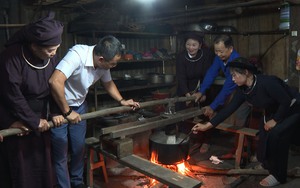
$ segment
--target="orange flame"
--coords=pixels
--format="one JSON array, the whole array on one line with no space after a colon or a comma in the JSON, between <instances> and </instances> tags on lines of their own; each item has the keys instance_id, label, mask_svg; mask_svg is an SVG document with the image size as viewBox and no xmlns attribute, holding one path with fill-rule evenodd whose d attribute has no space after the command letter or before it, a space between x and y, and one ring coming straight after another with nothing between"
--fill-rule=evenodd
<instances>
[{"instance_id":1,"label":"orange flame","mask_svg":"<svg viewBox=\"0 0 300 188\"><path fill-rule=\"evenodd\" d=\"M188 172L192 172L186 167L185 162L184 160L177 163L173 165L165 165L158 162L158 154L154 151L152 151L151 154L150 161L153 163L157 164L174 171L179 173L183 175L187 175ZM151 178L149 187L153 187L159 183L158 181L152 178ZM188 157L189 159L189 156Z\"/></svg>"},{"instance_id":2,"label":"orange flame","mask_svg":"<svg viewBox=\"0 0 300 188\"><path fill-rule=\"evenodd\" d=\"M186 167L185 162L184 160L177 163L173 165L165 165L158 162L158 154L154 151L152 151L151 154L150 160L153 164L154 163L158 164L164 167L172 170L181 174L186 175L188 171L189 172L191 171Z\"/></svg>"}]
</instances>

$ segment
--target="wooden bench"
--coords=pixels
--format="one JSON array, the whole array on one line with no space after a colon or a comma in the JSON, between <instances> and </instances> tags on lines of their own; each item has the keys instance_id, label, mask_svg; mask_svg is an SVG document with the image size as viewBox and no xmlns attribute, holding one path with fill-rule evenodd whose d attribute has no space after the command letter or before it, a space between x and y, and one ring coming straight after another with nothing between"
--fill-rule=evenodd
<instances>
[{"instance_id":1,"label":"wooden bench","mask_svg":"<svg viewBox=\"0 0 300 188\"><path fill-rule=\"evenodd\" d=\"M239 135L238 140L238 145L237 149L235 153L235 168L238 169L240 168L240 164L242 156L244 143L245 139L245 136L250 136L255 137L258 133L259 131L255 129L244 127L236 126L226 123L222 123L217 126L214 128L221 130L229 132L237 133ZM195 124L202 121L201 120L201 119L195 119L191 122Z\"/></svg>"},{"instance_id":2,"label":"wooden bench","mask_svg":"<svg viewBox=\"0 0 300 188\"><path fill-rule=\"evenodd\" d=\"M91 188L93 188L93 171L101 167L102 169L103 174L104 178L104 182L106 183L108 182L108 178L106 170L104 158L102 154L98 151L99 145L99 139L94 137L84 139L88 150L87 151L87 177L86 175L87 185ZM95 161L95 155L97 159Z\"/></svg>"}]
</instances>

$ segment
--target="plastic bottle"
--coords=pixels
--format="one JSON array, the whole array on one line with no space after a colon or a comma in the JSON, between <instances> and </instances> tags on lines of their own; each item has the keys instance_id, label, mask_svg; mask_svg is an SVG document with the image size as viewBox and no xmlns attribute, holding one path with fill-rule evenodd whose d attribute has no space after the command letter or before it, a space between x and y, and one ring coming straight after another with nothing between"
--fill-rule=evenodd
<instances>
[{"instance_id":1,"label":"plastic bottle","mask_svg":"<svg viewBox=\"0 0 300 188\"><path fill-rule=\"evenodd\" d=\"M279 29L282 30L286 30L290 28L290 6L288 2L285 2L281 4L280 11L280 22Z\"/></svg>"}]
</instances>

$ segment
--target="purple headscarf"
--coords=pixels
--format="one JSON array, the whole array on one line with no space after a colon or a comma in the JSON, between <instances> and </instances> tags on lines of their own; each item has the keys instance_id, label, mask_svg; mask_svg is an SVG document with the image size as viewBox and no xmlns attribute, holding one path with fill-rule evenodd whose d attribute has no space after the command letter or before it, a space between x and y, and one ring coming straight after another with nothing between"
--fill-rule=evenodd
<instances>
[{"instance_id":1,"label":"purple headscarf","mask_svg":"<svg viewBox=\"0 0 300 188\"><path fill-rule=\"evenodd\" d=\"M54 16L55 16L54 12L50 12L47 16L27 25L24 26L11 37L6 44L6 46L9 46L13 44L20 43L35 43L39 45L46 46L55 46L60 44L62 40L61 37L63 30L63 25L60 21L54 20Z\"/></svg>"}]
</instances>

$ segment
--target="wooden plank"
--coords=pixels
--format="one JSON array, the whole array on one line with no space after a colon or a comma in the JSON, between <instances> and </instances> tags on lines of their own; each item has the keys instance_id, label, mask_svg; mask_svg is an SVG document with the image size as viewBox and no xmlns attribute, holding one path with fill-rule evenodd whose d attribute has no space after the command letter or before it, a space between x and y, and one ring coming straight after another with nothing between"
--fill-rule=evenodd
<instances>
[{"instance_id":1,"label":"wooden plank","mask_svg":"<svg viewBox=\"0 0 300 188\"><path fill-rule=\"evenodd\" d=\"M258 130L245 127L235 126L230 124L224 123L222 123L215 127L218 129L231 132L243 134L249 136L255 136L257 135L259 131Z\"/></svg>"},{"instance_id":2,"label":"wooden plank","mask_svg":"<svg viewBox=\"0 0 300 188\"><path fill-rule=\"evenodd\" d=\"M134 155L131 155L120 159L119 162L124 165L129 167L146 175L157 180L158 181L169 186L173 188L198 188L200 187L202 183L198 180L189 177L178 173L151 162L138 156Z\"/></svg>"},{"instance_id":3,"label":"wooden plank","mask_svg":"<svg viewBox=\"0 0 300 188\"><path fill-rule=\"evenodd\" d=\"M195 173L195 174L199 173L203 173L207 175L207 174L224 175L269 175L269 174L268 170L262 169L215 169L204 166L194 165L190 165L191 171Z\"/></svg>"},{"instance_id":4,"label":"wooden plank","mask_svg":"<svg viewBox=\"0 0 300 188\"><path fill-rule=\"evenodd\" d=\"M141 124L150 122L155 121L162 119L161 115L156 117L148 118L144 120L140 121L125 123L113 126L102 128L101 127L100 134L104 135L102 134L108 134L114 131L130 127L139 125Z\"/></svg>"},{"instance_id":5,"label":"wooden plank","mask_svg":"<svg viewBox=\"0 0 300 188\"><path fill-rule=\"evenodd\" d=\"M139 125L126 128L117 130L110 133L110 137L113 138L117 138L133 134L149 130L161 127L182 121L203 114L202 110L197 107L193 108L191 108L181 111L175 113L177 114L173 115L168 115L164 116L167 117L164 119L152 122L146 123Z\"/></svg>"}]
</instances>

